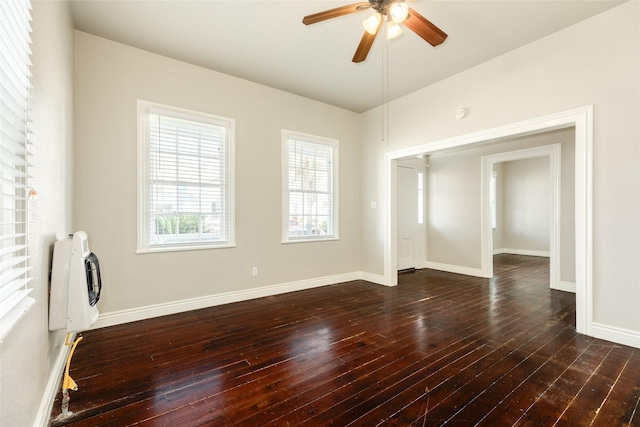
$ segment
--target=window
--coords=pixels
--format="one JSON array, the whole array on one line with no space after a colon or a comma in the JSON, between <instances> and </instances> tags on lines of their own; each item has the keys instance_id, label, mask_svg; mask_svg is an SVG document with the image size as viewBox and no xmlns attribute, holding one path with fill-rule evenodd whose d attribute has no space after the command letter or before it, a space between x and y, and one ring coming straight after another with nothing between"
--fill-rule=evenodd
<instances>
[{"instance_id":1,"label":"window","mask_svg":"<svg viewBox=\"0 0 640 427\"><path fill-rule=\"evenodd\" d=\"M28 250L28 205L27 201L29 178L28 172L29 162L27 112L29 108L30 69L30 2L24 1L0 1L0 179L0 253L0 343L34 303L34 299L28 296L31 291L27 286L31 279L28 275L30 268Z\"/></svg>"},{"instance_id":2,"label":"window","mask_svg":"<svg viewBox=\"0 0 640 427\"><path fill-rule=\"evenodd\" d=\"M138 105L139 135L139 163L138 252L169 251L234 246L233 208L233 146L234 120L140 101Z\"/></svg>"},{"instance_id":3,"label":"window","mask_svg":"<svg viewBox=\"0 0 640 427\"><path fill-rule=\"evenodd\" d=\"M338 239L338 223L337 219L338 205L338 141L330 139L300 134L283 130L283 243L294 242Z\"/></svg>"}]
</instances>

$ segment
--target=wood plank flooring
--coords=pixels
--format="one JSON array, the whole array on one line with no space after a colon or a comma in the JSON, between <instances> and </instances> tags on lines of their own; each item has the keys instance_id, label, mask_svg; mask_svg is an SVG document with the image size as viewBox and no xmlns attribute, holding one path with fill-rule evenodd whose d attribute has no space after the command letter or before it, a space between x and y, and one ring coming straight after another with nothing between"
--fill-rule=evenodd
<instances>
[{"instance_id":1,"label":"wood plank flooring","mask_svg":"<svg viewBox=\"0 0 640 427\"><path fill-rule=\"evenodd\" d=\"M71 373L80 390L70 392L72 418L56 420L60 412L60 395L54 404L51 425L86 426L379 426L617 426L640 425L640 350L579 335L575 332L575 295L548 289L548 259L513 255L495 256L495 278L488 280L428 270L399 275L399 286L391 288L358 281L210 308L86 332L73 357Z\"/></svg>"}]
</instances>

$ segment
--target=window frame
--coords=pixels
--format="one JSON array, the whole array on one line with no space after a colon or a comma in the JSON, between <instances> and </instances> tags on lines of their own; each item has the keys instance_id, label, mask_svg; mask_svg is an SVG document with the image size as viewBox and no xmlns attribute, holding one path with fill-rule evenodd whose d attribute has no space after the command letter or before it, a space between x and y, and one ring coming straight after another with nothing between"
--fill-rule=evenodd
<instances>
[{"instance_id":1,"label":"window frame","mask_svg":"<svg viewBox=\"0 0 640 427\"><path fill-rule=\"evenodd\" d=\"M313 135L303 133L289 130L282 130L282 154L281 158L282 162L282 238L281 243L285 244L296 243L303 243L339 240L339 141L335 139ZM289 223L290 219L289 206L289 140L294 140L310 144L315 144L331 148L332 166L331 174L332 178L332 192L331 196L332 204L331 218L333 231L331 235L293 237L289 235Z\"/></svg>"},{"instance_id":2,"label":"window frame","mask_svg":"<svg viewBox=\"0 0 640 427\"><path fill-rule=\"evenodd\" d=\"M227 248L236 246L235 241L235 120L230 118L142 100L137 100L137 109L138 135L137 139L138 153L137 166L138 170L137 233L137 254ZM225 219L227 226L227 239L222 242L194 242L155 244L150 244L150 210L151 206L150 193L150 137L149 114L165 114L173 118L227 127L226 144L226 204L227 208Z\"/></svg>"}]
</instances>

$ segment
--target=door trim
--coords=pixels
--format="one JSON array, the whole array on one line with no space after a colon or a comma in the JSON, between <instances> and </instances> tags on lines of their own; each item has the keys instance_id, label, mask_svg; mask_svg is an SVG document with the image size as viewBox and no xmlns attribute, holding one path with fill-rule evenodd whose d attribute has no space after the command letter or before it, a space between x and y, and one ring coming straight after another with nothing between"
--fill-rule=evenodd
<instances>
[{"instance_id":1,"label":"door trim","mask_svg":"<svg viewBox=\"0 0 640 427\"><path fill-rule=\"evenodd\" d=\"M482 178L481 189L481 221L482 225L481 234L481 263L482 277L493 277L493 236L491 222L489 192L491 176L494 164L504 162L544 157L549 157L549 177L550 211L549 222L550 289L560 289L561 243L560 219L561 195L560 170L561 166L561 143L548 145L484 156L481 157L481 172Z\"/></svg>"}]
</instances>

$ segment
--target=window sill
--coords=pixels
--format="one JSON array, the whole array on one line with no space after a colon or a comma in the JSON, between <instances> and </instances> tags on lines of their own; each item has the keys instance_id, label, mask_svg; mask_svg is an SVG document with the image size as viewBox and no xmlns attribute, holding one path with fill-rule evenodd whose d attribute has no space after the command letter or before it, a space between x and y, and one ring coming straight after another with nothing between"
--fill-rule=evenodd
<instances>
[{"instance_id":1,"label":"window sill","mask_svg":"<svg viewBox=\"0 0 640 427\"><path fill-rule=\"evenodd\" d=\"M320 242L327 241L336 241L340 240L339 237L333 236L335 237L317 238L304 238L293 240L282 240L281 244L287 244L306 243Z\"/></svg>"},{"instance_id":2,"label":"window sill","mask_svg":"<svg viewBox=\"0 0 640 427\"><path fill-rule=\"evenodd\" d=\"M137 249L135 254L146 254L156 253L177 252L186 251L207 250L218 249L235 248L236 246L234 242L229 244L219 245L196 245L174 246L169 247L147 248Z\"/></svg>"}]
</instances>

